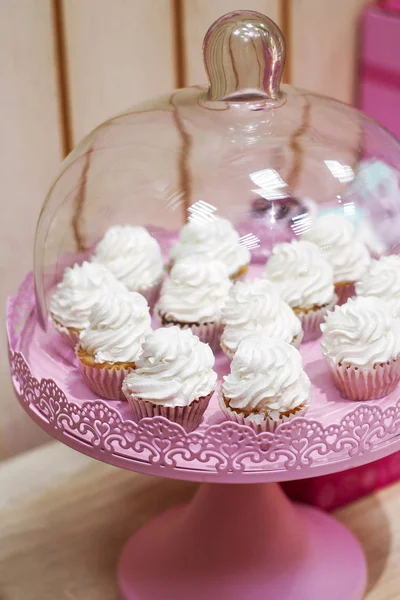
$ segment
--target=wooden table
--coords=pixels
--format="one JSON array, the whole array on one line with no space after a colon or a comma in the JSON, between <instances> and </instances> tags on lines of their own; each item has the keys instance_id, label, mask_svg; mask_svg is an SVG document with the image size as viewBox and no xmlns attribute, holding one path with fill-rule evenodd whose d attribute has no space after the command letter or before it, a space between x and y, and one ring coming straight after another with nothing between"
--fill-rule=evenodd
<instances>
[{"instance_id":1,"label":"wooden table","mask_svg":"<svg viewBox=\"0 0 400 600\"><path fill-rule=\"evenodd\" d=\"M125 540L147 520L167 507L190 499L196 489L194 484L170 481L139 475L96 462L56 442L52 443L0 464L0 600L117 600L118 596L115 581L115 573L118 556ZM369 567L369 588L366 598L370 600L395 600L400 598L400 483L338 511L337 517L351 529L364 547Z\"/></svg>"}]
</instances>

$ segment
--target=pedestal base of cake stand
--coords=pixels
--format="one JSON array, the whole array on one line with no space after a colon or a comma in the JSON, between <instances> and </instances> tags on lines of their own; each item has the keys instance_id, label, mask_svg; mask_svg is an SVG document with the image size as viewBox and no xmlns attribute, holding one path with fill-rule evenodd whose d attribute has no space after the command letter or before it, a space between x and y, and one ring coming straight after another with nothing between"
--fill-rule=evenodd
<instances>
[{"instance_id":1,"label":"pedestal base of cake stand","mask_svg":"<svg viewBox=\"0 0 400 600\"><path fill-rule=\"evenodd\" d=\"M329 516L318 510L307 506L292 504L276 483L242 485L236 484L202 484L190 506L173 509L158 517L142 528L125 546L118 566L118 579L122 600L361 600L366 586L366 564L361 547L346 528Z\"/></svg>"}]
</instances>

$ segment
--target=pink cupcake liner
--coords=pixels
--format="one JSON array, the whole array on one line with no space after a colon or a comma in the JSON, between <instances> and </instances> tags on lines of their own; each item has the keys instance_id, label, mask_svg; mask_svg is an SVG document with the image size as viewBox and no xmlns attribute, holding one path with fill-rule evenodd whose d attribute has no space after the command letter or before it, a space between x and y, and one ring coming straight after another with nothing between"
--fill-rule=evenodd
<instances>
[{"instance_id":1,"label":"pink cupcake liner","mask_svg":"<svg viewBox=\"0 0 400 600\"><path fill-rule=\"evenodd\" d=\"M118 368L96 367L90 366L79 360L79 369L88 387L97 395L103 398L111 400L125 400L125 396L122 392L122 385L124 378L134 369L130 368Z\"/></svg>"},{"instance_id":2,"label":"pink cupcake liner","mask_svg":"<svg viewBox=\"0 0 400 600\"><path fill-rule=\"evenodd\" d=\"M161 416L169 420L179 424L188 432L195 430L200 424L213 392L206 396L192 402L190 405L182 407L168 407L153 403L150 401L133 396L127 388L123 386L122 390L133 411L133 420L138 423L141 419L150 417Z\"/></svg>"},{"instance_id":3,"label":"pink cupcake liner","mask_svg":"<svg viewBox=\"0 0 400 600\"><path fill-rule=\"evenodd\" d=\"M51 323L67 344L73 348L75 348L79 341L79 332L77 332L67 328L51 318Z\"/></svg>"},{"instance_id":4,"label":"pink cupcake liner","mask_svg":"<svg viewBox=\"0 0 400 600\"><path fill-rule=\"evenodd\" d=\"M233 359L235 352L233 351L224 344L223 339L223 334L220 343L220 348L221 348L223 352L228 358Z\"/></svg>"},{"instance_id":5,"label":"pink cupcake liner","mask_svg":"<svg viewBox=\"0 0 400 600\"><path fill-rule=\"evenodd\" d=\"M355 288L355 282L348 282L346 283L335 284L335 293L337 297L337 304L340 306L346 303L348 299L356 295Z\"/></svg>"},{"instance_id":6,"label":"pink cupcake liner","mask_svg":"<svg viewBox=\"0 0 400 600\"><path fill-rule=\"evenodd\" d=\"M156 317L161 326L166 327L177 326L183 329L190 329L194 335L195 335L204 343L208 343L214 351L220 350L220 341L223 329L223 325L221 323L213 322L200 324L196 323L195 324L183 323L176 321L167 321L159 312Z\"/></svg>"},{"instance_id":7,"label":"pink cupcake liner","mask_svg":"<svg viewBox=\"0 0 400 600\"><path fill-rule=\"evenodd\" d=\"M274 432L280 424L290 421L290 420L304 415L307 410L308 406L304 405L297 408L295 412L290 416L282 415L274 417L259 413L254 413L247 415L237 412L231 409L226 405L222 392L219 392L219 405L221 410L228 419L242 425L247 425L256 431L256 433L269 432Z\"/></svg>"},{"instance_id":8,"label":"pink cupcake liner","mask_svg":"<svg viewBox=\"0 0 400 600\"><path fill-rule=\"evenodd\" d=\"M339 365L329 365L336 386L344 397L356 401L362 401L381 398L391 393L396 387L400 380L400 358L388 363L378 364L372 367L359 367Z\"/></svg>"},{"instance_id":9,"label":"pink cupcake liner","mask_svg":"<svg viewBox=\"0 0 400 600\"><path fill-rule=\"evenodd\" d=\"M220 349L220 341L223 329L222 323L206 323L204 324L195 324L187 326L191 329L193 334L197 336L203 343L208 343L213 350L216 351ZM185 326L179 325L183 328L188 328Z\"/></svg>"},{"instance_id":10,"label":"pink cupcake liner","mask_svg":"<svg viewBox=\"0 0 400 600\"><path fill-rule=\"evenodd\" d=\"M155 305L158 300L160 294L161 288L163 282L164 274L154 285L145 289L139 289L138 292L143 295L146 299L148 303L151 310L153 310Z\"/></svg>"},{"instance_id":11,"label":"pink cupcake liner","mask_svg":"<svg viewBox=\"0 0 400 600\"><path fill-rule=\"evenodd\" d=\"M303 334L302 342L304 343L318 339L322 334L320 326L324 321L327 313L332 310L337 302L336 294L329 304L314 310L310 310L306 312L295 312L300 319L302 324Z\"/></svg>"}]
</instances>

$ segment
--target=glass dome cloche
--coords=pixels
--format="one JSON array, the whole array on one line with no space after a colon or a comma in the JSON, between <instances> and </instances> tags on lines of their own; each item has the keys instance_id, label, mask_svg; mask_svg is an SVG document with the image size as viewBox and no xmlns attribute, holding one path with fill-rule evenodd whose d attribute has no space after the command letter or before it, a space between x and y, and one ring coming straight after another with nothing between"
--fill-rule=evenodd
<instances>
[{"instance_id":1,"label":"glass dome cloche","mask_svg":"<svg viewBox=\"0 0 400 600\"><path fill-rule=\"evenodd\" d=\"M400 145L391 134L357 110L338 101L281 83L285 60L285 44L281 30L268 18L251 10L226 14L210 27L204 39L203 50L208 86L192 86L149 101L116 116L97 127L67 157L44 203L38 223L35 245L34 275L39 316L43 328L50 328L49 307L52 294L67 266L96 259L96 247L111 226L143 226L158 243L167 271L182 228L186 222L202 224L206 234L219 236L222 253L226 230L211 232L219 217L228 220L237 233L239 243L249 254L252 263L265 263L275 243L306 236L315 216L331 212L348 220L363 239L372 255L395 253L400 242ZM111 249L116 258L125 253L123 229L117 230ZM331 228L334 234L336 220L332 219Z\"/></svg>"}]
</instances>

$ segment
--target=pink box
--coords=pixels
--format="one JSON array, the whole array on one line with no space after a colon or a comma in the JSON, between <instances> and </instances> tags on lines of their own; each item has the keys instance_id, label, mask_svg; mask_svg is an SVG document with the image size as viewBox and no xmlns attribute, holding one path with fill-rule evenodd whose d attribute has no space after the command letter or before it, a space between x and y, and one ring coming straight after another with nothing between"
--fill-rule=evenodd
<instances>
[{"instance_id":1,"label":"pink box","mask_svg":"<svg viewBox=\"0 0 400 600\"><path fill-rule=\"evenodd\" d=\"M324 510L330 511L356 500L392 483L400 480L400 451L385 458L363 466L330 475L284 483L283 488L292 499L319 507Z\"/></svg>"},{"instance_id":2,"label":"pink box","mask_svg":"<svg viewBox=\"0 0 400 600\"><path fill-rule=\"evenodd\" d=\"M359 95L358 102L360 109L376 120L400 138L400 60L400 0L388 0L379 4L368 7L363 14L361 30L361 53L359 59Z\"/></svg>"},{"instance_id":3,"label":"pink box","mask_svg":"<svg viewBox=\"0 0 400 600\"><path fill-rule=\"evenodd\" d=\"M379 3L381 7L385 10L391 10L400 11L400 0L380 0Z\"/></svg>"}]
</instances>

